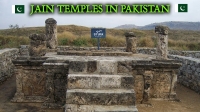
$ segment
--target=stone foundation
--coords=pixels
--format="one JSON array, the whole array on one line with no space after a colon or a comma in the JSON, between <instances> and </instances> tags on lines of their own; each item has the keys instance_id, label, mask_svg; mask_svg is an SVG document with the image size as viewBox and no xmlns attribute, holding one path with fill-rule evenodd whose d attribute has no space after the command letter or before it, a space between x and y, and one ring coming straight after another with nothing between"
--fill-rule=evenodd
<instances>
[{"instance_id":1,"label":"stone foundation","mask_svg":"<svg viewBox=\"0 0 200 112\"><path fill-rule=\"evenodd\" d=\"M18 57L17 59L13 61L14 66L15 64L15 69L14 69L16 77L16 92L14 98L11 100L14 102L44 102L44 101L46 97L45 95L46 89L45 84L46 86L46 70L43 66L42 64L45 62L46 58L44 57L38 58L22 57Z\"/></svg>"},{"instance_id":2,"label":"stone foundation","mask_svg":"<svg viewBox=\"0 0 200 112\"><path fill-rule=\"evenodd\" d=\"M155 56L138 54L130 56L74 56L58 55L55 53L47 53L45 57L37 58L27 58L19 57L17 60L13 61L16 67L15 71L17 82L17 91L12 101L15 102L43 102L43 108L62 108L64 105L66 112L77 112L100 111L99 109L103 108L106 110L112 109L114 111L120 111L122 107L126 110L133 110L129 112L137 112L136 104L141 103L148 103L149 99L173 100L176 96L176 91L175 91L177 76L177 71L180 66L180 63L173 60L155 60ZM113 108L117 106L120 108Z\"/></svg>"}]
</instances>

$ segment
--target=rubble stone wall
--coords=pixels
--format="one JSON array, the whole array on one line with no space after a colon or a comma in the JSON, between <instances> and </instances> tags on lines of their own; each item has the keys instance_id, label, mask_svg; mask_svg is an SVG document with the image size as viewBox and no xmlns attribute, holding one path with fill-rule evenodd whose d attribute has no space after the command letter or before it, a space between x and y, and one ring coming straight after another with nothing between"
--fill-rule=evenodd
<instances>
[{"instance_id":1,"label":"rubble stone wall","mask_svg":"<svg viewBox=\"0 0 200 112\"><path fill-rule=\"evenodd\" d=\"M200 58L200 51L179 51L175 50L171 50L170 49L169 54L176 55L178 55L188 57L196 58Z\"/></svg>"},{"instance_id":2,"label":"rubble stone wall","mask_svg":"<svg viewBox=\"0 0 200 112\"><path fill-rule=\"evenodd\" d=\"M178 77L177 76L178 80L178 84L179 83L193 90L198 93L200 93L200 60L196 58L182 56L172 55L167 56L172 59L178 60L182 62L182 65L179 70Z\"/></svg>"},{"instance_id":3,"label":"rubble stone wall","mask_svg":"<svg viewBox=\"0 0 200 112\"><path fill-rule=\"evenodd\" d=\"M5 80L13 75L14 70L14 66L12 62L12 59L14 59L18 56L19 52L20 51L16 48L8 49L8 48L6 49L1 49L0 52L0 84L4 82Z\"/></svg>"}]
</instances>

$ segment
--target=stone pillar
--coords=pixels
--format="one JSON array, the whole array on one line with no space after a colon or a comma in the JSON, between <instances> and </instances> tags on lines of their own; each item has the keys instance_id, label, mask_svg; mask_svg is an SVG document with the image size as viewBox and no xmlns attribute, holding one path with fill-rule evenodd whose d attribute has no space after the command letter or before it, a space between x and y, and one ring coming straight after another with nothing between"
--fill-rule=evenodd
<instances>
[{"instance_id":1,"label":"stone pillar","mask_svg":"<svg viewBox=\"0 0 200 112\"><path fill-rule=\"evenodd\" d=\"M45 30L47 38L47 47L51 49L55 49L56 48L58 44L57 39L57 21L56 20L52 18L48 18L47 20L46 18L45 25Z\"/></svg>"},{"instance_id":2,"label":"stone pillar","mask_svg":"<svg viewBox=\"0 0 200 112\"><path fill-rule=\"evenodd\" d=\"M169 28L165 26L156 26L155 29L155 33L158 34L157 41L157 48L156 59L167 59L168 51L168 32Z\"/></svg>"},{"instance_id":3,"label":"stone pillar","mask_svg":"<svg viewBox=\"0 0 200 112\"><path fill-rule=\"evenodd\" d=\"M127 32L126 34L125 32L126 42L126 52L130 52L135 53L137 52L137 39L134 33L132 32Z\"/></svg>"},{"instance_id":4,"label":"stone pillar","mask_svg":"<svg viewBox=\"0 0 200 112\"><path fill-rule=\"evenodd\" d=\"M29 36L30 40L29 53L30 56L38 57L43 56L46 54L46 38L45 34L32 34Z\"/></svg>"}]
</instances>

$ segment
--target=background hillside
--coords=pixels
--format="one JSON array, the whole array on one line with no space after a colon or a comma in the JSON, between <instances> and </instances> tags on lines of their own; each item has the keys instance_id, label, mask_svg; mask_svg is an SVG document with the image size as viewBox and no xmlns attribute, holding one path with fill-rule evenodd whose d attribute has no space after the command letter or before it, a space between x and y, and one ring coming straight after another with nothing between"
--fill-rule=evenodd
<instances>
[{"instance_id":1,"label":"background hillside","mask_svg":"<svg viewBox=\"0 0 200 112\"><path fill-rule=\"evenodd\" d=\"M106 32L107 35L105 39L100 39L100 46L115 47L124 47L125 45L125 40L124 33L128 31L132 31L133 32L137 35L138 39L138 46L141 47L155 47L156 45L156 34L154 33L154 29L150 30L143 30L137 29L138 27L137 28L119 29L114 28L112 29L107 29ZM72 25L59 25L57 29L58 33L58 35L57 33L59 45L82 46L97 46L97 39L91 39L90 32L90 28L88 27ZM11 29L0 30L0 48L15 47L19 47L19 45L25 45L29 44L29 40L28 36L33 33L45 33L45 28L43 27L29 27L25 28L13 27L9 28ZM171 29L169 32L169 45L170 49L181 50L200 50L200 31L188 30L177 30Z\"/></svg>"},{"instance_id":2,"label":"background hillside","mask_svg":"<svg viewBox=\"0 0 200 112\"><path fill-rule=\"evenodd\" d=\"M199 31L200 29L200 22L188 22L172 21L168 21L170 22L166 22L154 23L143 26L137 26L133 24L131 24L121 25L114 28L119 29L129 29L136 28L142 30L150 30L154 29L156 25L163 25L167 26L171 29L178 30L190 30Z\"/></svg>"}]
</instances>

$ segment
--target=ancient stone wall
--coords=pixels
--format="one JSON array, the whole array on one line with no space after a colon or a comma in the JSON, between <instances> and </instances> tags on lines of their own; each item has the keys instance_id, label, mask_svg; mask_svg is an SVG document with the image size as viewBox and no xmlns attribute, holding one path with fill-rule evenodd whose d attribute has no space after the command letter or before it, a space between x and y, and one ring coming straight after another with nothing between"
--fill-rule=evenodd
<instances>
[{"instance_id":1,"label":"ancient stone wall","mask_svg":"<svg viewBox=\"0 0 200 112\"><path fill-rule=\"evenodd\" d=\"M200 93L200 60L196 58L187 57L174 55L168 55L169 58L181 61L182 63L182 65L179 70L178 79L178 83L179 83L197 92L198 93Z\"/></svg>"},{"instance_id":2,"label":"ancient stone wall","mask_svg":"<svg viewBox=\"0 0 200 112\"><path fill-rule=\"evenodd\" d=\"M97 50L97 47L83 47L67 46L58 46L57 49L57 51L93 51ZM169 54L174 55L186 56L187 57L200 58L200 51L186 51L172 50L168 50ZM147 54L152 55L156 55L156 48L137 48L137 53ZM124 47L101 47L101 49L99 50L109 51L107 52L112 51L121 51L125 52L126 48ZM20 50L20 54L21 56L25 56L28 55L28 45L21 45ZM56 52L56 49L47 49L47 52Z\"/></svg>"},{"instance_id":3,"label":"ancient stone wall","mask_svg":"<svg viewBox=\"0 0 200 112\"><path fill-rule=\"evenodd\" d=\"M196 58L200 58L200 51L183 51L173 50L169 50L169 54L173 55L177 55L189 57Z\"/></svg>"},{"instance_id":4,"label":"ancient stone wall","mask_svg":"<svg viewBox=\"0 0 200 112\"><path fill-rule=\"evenodd\" d=\"M13 75L14 69L14 65L12 63L12 59L14 59L18 56L19 52L20 51L16 48L8 49L9 48L0 50L0 84L4 82L5 80Z\"/></svg>"},{"instance_id":5,"label":"ancient stone wall","mask_svg":"<svg viewBox=\"0 0 200 112\"><path fill-rule=\"evenodd\" d=\"M69 51L69 50L73 51L71 50L76 51L94 51L99 49L96 47L82 47L68 46L58 46L57 49L59 51ZM121 51L125 52L125 47L100 47L100 50L111 51Z\"/></svg>"}]
</instances>

